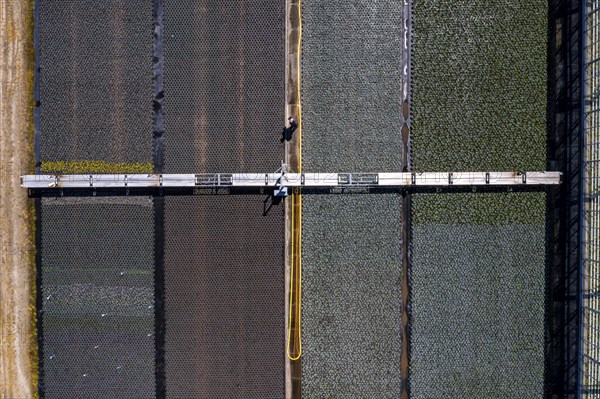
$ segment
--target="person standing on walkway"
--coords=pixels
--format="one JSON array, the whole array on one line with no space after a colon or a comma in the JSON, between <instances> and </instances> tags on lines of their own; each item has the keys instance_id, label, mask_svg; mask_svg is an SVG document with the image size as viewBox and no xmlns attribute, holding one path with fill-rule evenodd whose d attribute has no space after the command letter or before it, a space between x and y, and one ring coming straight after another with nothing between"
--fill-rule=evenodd
<instances>
[{"instance_id":1,"label":"person standing on walkway","mask_svg":"<svg viewBox=\"0 0 600 399\"><path fill-rule=\"evenodd\" d=\"M298 125L297 120L292 116L291 115L288 119L289 127L284 127L282 134L281 142L287 141L291 140L293 132L297 129Z\"/></svg>"},{"instance_id":2,"label":"person standing on walkway","mask_svg":"<svg viewBox=\"0 0 600 399\"><path fill-rule=\"evenodd\" d=\"M294 133L292 132L295 131L298 125L297 121L296 120L293 116L290 116L288 119L288 121L290 125L289 130L290 128L290 133Z\"/></svg>"}]
</instances>

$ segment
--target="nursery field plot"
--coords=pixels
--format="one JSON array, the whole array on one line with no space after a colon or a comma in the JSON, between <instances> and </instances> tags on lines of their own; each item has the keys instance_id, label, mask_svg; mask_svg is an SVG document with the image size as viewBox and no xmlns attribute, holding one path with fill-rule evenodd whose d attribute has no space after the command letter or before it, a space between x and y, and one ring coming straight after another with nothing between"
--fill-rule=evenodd
<instances>
[{"instance_id":1,"label":"nursery field plot","mask_svg":"<svg viewBox=\"0 0 600 399\"><path fill-rule=\"evenodd\" d=\"M415 194L412 200L410 390L414 399L443 397L517 399L544 397L544 348L546 236L545 193L455 193L451 194Z\"/></svg>"},{"instance_id":2,"label":"nursery field plot","mask_svg":"<svg viewBox=\"0 0 600 399\"><path fill-rule=\"evenodd\" d=\"M403 120L401 107L402 99L402 9L397 1L390 0L374 1L369 0L345 1L318 1L302 2L302 74L301 78L303 145L303 170L307 172L354 171L358 172L387 171L400 171L402 146L401 129ZM310 152L318 152L323 156L312 156Z\"/></svg>"},{"instance_id":3,"label":"nursery field plot","mask_svg":"<svg viewBox=\"0 0 600 399\"><path fill-rule=\"evenodd\" d=\"M166 345L165 350L166 390L169 397L284 397L284 310L283 207L274 207L263 217L263 195L223 195L217 196L167 197L165 205L165 293Z\"/></svg>"},{"instance_id":4,"label":"nursery field plot","mask_svg":"<svg viewBox=\"0 0 600 399\"><path fill-rule=\"evenodd\" d=\"M41 125L36 127L41 130L41 155L43 161L64 161L101 160L113 162L150 162L152 157L153 113L153 0L76 0L39 0L39 70L41 105Z\"/></svg>"},{"instance_id":5,"label":"nursery field plot","mask_svg":"<svg viewBox=\"0 0 600 399\"><path fill-rule=\"evenodd\" d=\"M307 398L334 397L342 393L351 397L384 397L397 398L401 396L401 348L402 338L401 301L402 272L401 261L401 196L397 194L357 194L351 195L307 194L303 196L302 279L302 324L303 346L302 369L302 395Z\"/></svg>"},{"instance_id":6,"label":"nursery field plot","mask_svg":"<svg viewBox=\"0 0 600 399\"><path fill-rule=\"evenodd\" d=\"M302 394L306 397L338 396L340 392L357 397L401 397L402 296L401 197L395 194L354 195L304 194L302 202L302 263L303 267L302 290ZM376 1L314 1L302 3L302 158L303 172L344 171L400 171L402 158L402 96L402 15L397 1Z\"/></svg>"},{"instance_id":7,"label":"nursery field plot","mask_svg":"<svg viewBox=\"0 0 600 399\"><path fill-rule=\"evenodd\" d=\"M284 27L285 0L230 1L208 0L164 0L164 89L165 170L171 173L216 172L264 172L277 169L283 157L283 147L279 141L285 120L284 115Z\"/></svg>"},{"instance_id":8,"label":"nursery field plot","mask_svg":"<svg viewBox=\"0 0 600 399\"><path fill-rule=\"evenodd\" d=\"M429 0L413 0L412 5L411 93L411 157L413 169L417 171L478 170L546 170L547 51L548 2L544 0L520 1L467 2L460 0L441 1Z\"/></svg>"},{"instance_id":9,"label":"nursery field plot","mask_svg":"<svg viewBox=\"0 0 600 399\"><path fill-rule=\"evenodd\" d=\"M88 398L124 397L153 397L155 391L154 296L153 211L152 200L147 198L100 197L83 199L71 198L47 198L42 201L42 317L43 324L42 333L43 356L40 373L43 382L42 391L48 398L78 396Z\"/></svg>"},{"instance_id":10,"label":"nursery field plot","mask_svg":"<svg viewBox=\"0 0 600 399\"><path fill-rule=\"evenodd\" d=\"M166 392L173 397L282 397L284 392L284 218L282 205L273 206L264 217L266 195L221 195L217 196L167 197L165 201L165 358ZM285 119L284 114L284 1L220 1L164 0L164 87L165 173L214 172L261 172L277 170L283 157L282 146L279 140Z\"/></svg>"}]
</instances>

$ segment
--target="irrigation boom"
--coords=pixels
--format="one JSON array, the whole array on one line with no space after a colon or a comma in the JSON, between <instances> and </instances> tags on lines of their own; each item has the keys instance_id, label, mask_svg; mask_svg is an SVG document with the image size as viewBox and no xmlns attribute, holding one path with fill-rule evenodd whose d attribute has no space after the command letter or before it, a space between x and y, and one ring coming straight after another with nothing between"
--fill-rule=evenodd
<instances>
[{"instance_id":1,"label":"irrigation boom","mask_svg":"<svg viewBox=\"0 0 600 399\"><path fill-rule=\"evenodd\" d=\"M538 172L430 172L418 173L412 172L394 173L288 173L284 164L279 172L271 173L211 173L189 174L89 174L51 175L21 175L21 187L32 189L63 188L61 189L106 188L116 189L121 188L184 188L195 187L199 188L238 187L273 187L276 191L276 195L285 196L289 187L326 188L361 187L459 186L487 186L494 185L501 186L524 185L556 185L561 183L561 173L548 171Z\"/></svg>"}]
</instances>

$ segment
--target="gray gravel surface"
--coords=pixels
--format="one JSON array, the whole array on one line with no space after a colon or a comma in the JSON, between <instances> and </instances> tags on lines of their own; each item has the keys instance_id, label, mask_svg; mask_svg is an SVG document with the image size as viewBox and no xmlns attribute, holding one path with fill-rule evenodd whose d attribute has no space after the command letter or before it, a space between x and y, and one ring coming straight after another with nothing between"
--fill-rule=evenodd
<instances>
[{"instance_id":1,"label":"gray gravel surface","mask_svg":"<svg viewBox=\"0 0 600 399\"><path fill-rule=\"evenodd\" d=\"M370 195L321 195L303 195L303 266L302 323L303 333L302 388L303 397L310 398L337 397L387 397L396 398L400 397L401 313L401 231L400 212L401 196L394 194Z\"/></svg>"},{"instance_id":2,"label":"gray gravel surface","mask_svg":"<svg viewBox=\"0 0 600 399\"><path fill-rule=\"evenodd\" d=\"M78 198L46 199L42 201L42 231L43 365L44 390L46 397L72 397L75 393L87 398L128 397L153 397L155 388L154 369L154 298L153 213L152 200L147 198L143 203L139 197L126 204L121 197L111 204L111 197L93 198L86 204Z\"/></svg>"},{"instance_id":3,"label":"gray gravel surface","mask_svg":"<svg viewBox=\"0 0 600 399\"><path fill-rule=\"evenodd\" d=\"M39 0L39 67L41 102L41 155L43 161L101 160L115 162L152 162L153 113L153 0Z\"/></svg>"},{"instance_id":4,"label":"gray gravel surface","mask_svg":"<svg viewBox=\"0 0 600 399\"><path fill-rule=\"evenodd\" d=\"M422 194L413 196L411 291L410 393L412 398L519 399L543 397L544 387L545 215L545 193L497 194Z\"/></svg>"},{"instance_id":5,"label":"gray gravel surface","mask_svg":"<svg viewBox=\"0 0 600 399\"><path fill-rule=\"evenodd\" d=\"M303 147L303 169L308 172L361 171L400 171L402 140L401 98L402 78L401 72L402 20L402 6L398 0L364 0L342 1L317 0L302 3L302 67L301 86Z\"/></svg>"}]
</instances>

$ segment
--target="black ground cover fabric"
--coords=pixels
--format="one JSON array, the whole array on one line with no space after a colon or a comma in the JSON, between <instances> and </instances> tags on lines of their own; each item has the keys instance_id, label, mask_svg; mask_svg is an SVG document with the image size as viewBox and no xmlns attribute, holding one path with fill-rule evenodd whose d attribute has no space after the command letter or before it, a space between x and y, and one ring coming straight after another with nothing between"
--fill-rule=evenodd
<instances>
[{"instance_id":1,"label":"black ground cover fabric","mask_svg":"<svg viewBox=\"0 0 600 399\"><path fill-rule=\"evenodd\" d=\"M153 114L153 0L39 0L39 66L41 110L41 161L67 161L100 160L111 162L152 162Z\"/></svg>"},{"instance_id":2,"label":"black ground cover fabric","mask_svg":"<svg viewBox=\"0 0 600 399\"><path fill-rule=\"evenodd\" d=\"M42 201L42 270L43 370L44 393L47 398L79 397L84 398L133 397L153 398L155 389L154 359L155 355L154 322L154 293L153 212L152 201L147 198L98 197L94 198L47 198Z\"/></svg>"}]
</instances>

